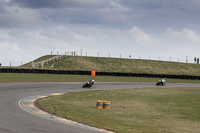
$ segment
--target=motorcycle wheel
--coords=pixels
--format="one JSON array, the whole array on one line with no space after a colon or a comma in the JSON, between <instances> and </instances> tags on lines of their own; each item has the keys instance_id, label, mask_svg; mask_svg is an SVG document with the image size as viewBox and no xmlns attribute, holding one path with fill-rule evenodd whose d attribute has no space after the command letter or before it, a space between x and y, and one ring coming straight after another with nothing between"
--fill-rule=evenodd
<instances>
[{"instance_id":1,"label":"motorcycle wheel","mask_svg":"<svg viewBox=\"0 0 200 133\"><path fill-rule=\"evenodd\" d=\"M83 88L87 87L86 86L85 83L82 87Z\"/></svg>"}]
</instances>

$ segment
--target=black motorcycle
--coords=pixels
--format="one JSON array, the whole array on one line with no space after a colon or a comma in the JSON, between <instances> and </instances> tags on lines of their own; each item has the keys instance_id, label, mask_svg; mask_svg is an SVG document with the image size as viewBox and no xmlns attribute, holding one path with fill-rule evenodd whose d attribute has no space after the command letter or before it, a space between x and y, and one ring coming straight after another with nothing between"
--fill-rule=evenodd
<instances>
[{"instance_id":1,"label":"black motorcycle","mask_svg":"<svg viewBox=\"0 0 200 133\"><path fill-rule=\"evenodd\" d=\"M156 86L160 86L158 85L164 86L165 84L166 83L161 81L163 80L158 80L160 81L156 83Z\"/></svg>"},{"instance_id":2,"label":"black motorcycle","mask_svg":"<svg viewBox=\"0 0 200 133\"><path fill-rule=\"evenodd\" d=\"M92 87L94 83L88 82L87 82L81 87L84 88L88 88Z\"/></svg>"}]
</instances>

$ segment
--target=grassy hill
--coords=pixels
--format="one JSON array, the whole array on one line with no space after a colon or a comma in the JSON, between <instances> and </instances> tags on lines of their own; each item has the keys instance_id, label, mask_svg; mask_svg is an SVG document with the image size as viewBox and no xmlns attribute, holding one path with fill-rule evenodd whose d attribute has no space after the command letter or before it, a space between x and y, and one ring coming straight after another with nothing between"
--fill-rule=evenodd
<instances>
[{"instance_id":1,"label":"grassy hill","mask_svg":"<svg viewBox=\"0 0 200 133\"><path fill-rule=\"evenodd\" d=\"M23 67L30 68L31 66L31 62L39 62L45 60L54 56L56 55L46 55L41 57L40 57L32 61L21 66L19 67Z\"/></svg>"},{"instance_id":2,"label":"grassy hill","mask_svg":"<svg viewBox=\"0 0 200 133\"><path fill-rule=\"evenodd\" d=\"M113 58L93 57L88 57L72 56L68 56L68 57L60 61L54 62L54 69L61 70L85 70L89 71L94 70L100 72L121 72L140 73L161 74L168 74L185 75L189 75L200 76L200 64L182 63L173 62L159 61L146 60L132 59L125 59ZM44 56L34 61L40 61L53 56ZM47 69L53 64L49 64L43 67L43 68ZM25 65L22 67L29 67L29 65Z\"/></svg>"}]
</instances>

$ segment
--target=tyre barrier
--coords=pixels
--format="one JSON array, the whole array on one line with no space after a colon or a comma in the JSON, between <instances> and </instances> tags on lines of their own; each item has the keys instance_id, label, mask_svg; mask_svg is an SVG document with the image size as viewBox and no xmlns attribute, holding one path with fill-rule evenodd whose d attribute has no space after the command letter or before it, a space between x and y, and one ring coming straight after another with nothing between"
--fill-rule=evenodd
<instances>
[{"instance_id":1,"label":"tyre barrier","mask_svg":"<svg viewBox=\"0 0 200 133\"><path fill-rule=\"evenodd\" d=\"M99 109L110 109L110 101L106 101L98 100L96 102L96 108Z\"/></svg>"},{"instance_id":2,"label":"tyre barrier","mask_svg":"<svg viewBox=\"0 0 200 133\"><path fill-rule=\"evenodd\" d=\"M103 109L103 101L101 100L97 100L96 103L96 108L99 109Z\"/></svg>"},{"instance_id":3,"label":"tyre barrier","mask_svg":"<svg viewBox=\"0 0 200 133\"><path fill-rule=\"evenodd\" d=\"M55 74L72 75L91 75L91 71L73 70L55 70L37 69L26 69L22 68L20 69L14 68L0 68L0 73L22 73L39 74ZM181 75L172 75L160 74L156 74L138 73L130 73L112 72L96 72L95 70L95 75L98 76L115 76L132 77L138 77L155 78L164 78L181 79L198 80L200 80L200 76Z\"/></svg>"},{"instance_id":4,"label":"tyre barrier","mask_svg":"<svg viewBox=\"0 0 200 133\"><path fill-rule=\"evenodd\" d=\"M110 101L103 101L103 108L106 109L110 109Z\"/></svg>"}]
</instances>

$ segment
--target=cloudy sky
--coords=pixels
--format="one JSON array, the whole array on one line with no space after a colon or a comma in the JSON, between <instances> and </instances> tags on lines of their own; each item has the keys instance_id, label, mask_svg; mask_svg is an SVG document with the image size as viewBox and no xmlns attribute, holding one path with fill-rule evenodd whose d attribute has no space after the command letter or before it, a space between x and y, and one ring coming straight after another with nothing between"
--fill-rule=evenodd
<instances>
[{"instance_id":1,"label":"cloudy sky","mask_svg":"<svg viewBox=\"0 0 200 133\"><path fill-rule=\"evenodd\" d=\"M110 57L119 57L128 58L130 54L132 58L138 59L139 58L145 59L164 60L169 61L171 56L171 61L180 61L185 62L187 55L190 63L195 56L200 57L200 0L0 0L0 61L3 66L9 66L11 61L12 66L17 66L35 59L41 56L49 54L53 51L53 54L62 54L66 51L76 51L79 56L82 49L82 55L93 56L98 56L108 57L110 52Z\"/></svg>"}]
</instances>

